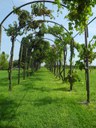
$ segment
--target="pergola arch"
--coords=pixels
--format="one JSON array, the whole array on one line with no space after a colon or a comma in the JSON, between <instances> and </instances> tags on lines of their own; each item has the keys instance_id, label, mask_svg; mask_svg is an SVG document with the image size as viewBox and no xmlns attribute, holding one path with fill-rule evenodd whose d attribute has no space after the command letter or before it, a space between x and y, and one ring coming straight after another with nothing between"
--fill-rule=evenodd
<instances>
[{"instance_id":1,"label":"pergola arch","mask_svg":"<svg viewBox=\"0 0 96 128\"><path fill-rule=\"evenodd\" d=\"M17 10L25 6L36 3L41 3L42 2L56 4L57 6L57 3L53 1L49 0L43 1L45 0L37 0L39 1L34 1L26 3L16 8ZM1 21L0 26L0 30L1 32L1 28L3 24L7 19L10 15L14 13L14 10L11 11L11 12L7 14L3 20ZM59 24L60 23L56 23L57 24L64 28L68 33L70 36L70 33L64 26ZM61 3L60 4L61 6L66 8L67 10L67 6ZM1 33L0 35L0 45L1 45ZM56 22L54 21L50 21L52 24L52 22L54 23ZM47 22L47 21L46 20L46 22ZM1 46L0 46L0 47L1 47Z\"/></svg>"},{"instance_id":2,"label":"pergola arch","mask_svg":"<svg viewBox=\"0 0 96 128\"><path fill-rule=\"evenodd\" d=\"M26 3L16 8L19 9L23 7L34 3L38 3L42 2L49 3L58 4L56 2L49 0L43 1L45 0L37 0L39 1L34 1ZM13 9L11 12L6 15L2 21L1 20L0 27L1 27L5 21L14 11ZM95 16L86 26L87 26L93 22L96 18ZM61 6L67 8L67 6L61 3L60 4ZM79 35L79 32L72 37L74 38Z\"/></svg>"},{"instance_id":3,"label":"pergola arch","mask_svg":"<svg viewBox=\"0 0 96 128\"><path fill-rule=\"evenodd\" d=\"M51 23L57 25L61 27L63 27L63 28L68 34L69 36L70 34L70 33L68 29L67 29L62 25L55 21L49 20L36 20L37 22L41 21L39 22L46 23Z\"/></svg>"},{"instance_id":4,"label":"pergola arch","mask_svg":"<svg viewBox=\"0 0 96 128\"><path fill-rule=\"evenodd\" d=\"M58 4L56 2L49 0L43 1L45 0L37 0L39 1L34 1L26 3L16 8L17 10L25 6L35 3L41 3L42 2L49 3ZM1 26L8 17L13 13L14 13L14 10L13 10L9 13L8 13L6 17L1 21L0 26ZM61 3L60 4L61 6L67 8L67 6Z\"/></svg>"},{"instance_id":5,"label":"pergola arch","mask_svg":"<svg viewBox=\"0 0 96 128\"><path fill-rule=\"evenodd\" d=\"M88 87L87 92L87 100L89 103L89 95L90 93L88 89L89 89L89 75L88 62L88 57L86 57L86 76L87 74L86 86ZM48 0L44 1L45 0L37 0L39 1L35 1L29 2L18 7L16 8L19 9L27 5L31 5L30 4L42 2L51 3L58 4L56 2ZM0 29L3 24L6 19L7 21L7 18L15 11L13 10L1 21L0 25ZM87 31L86 29L85 32L85 40L86 50L88 48L87 45ZM74 39L79 33L76 34L76 35L72 37L72 40L71 44L72 42L71 47L71 53L72 51L72 47L73 45L72 44L74 43ZM85 30L86 28L87 26L96 19L96 17L92 19L85 27ZM69 31L62 25L59 25L62 27L66 30L69 35L71 35ZM72 63L71 63L70 68L70 76L72 73ZM66 8L67 8L67 6L63 4L60 3L61 5L62 6ZM72 62L72 53L71 55L71 62ZM49 22L50 21L47 21L45 22ZM55 22L53 21L52 21L51 22ZM57 22L56 24L58 24ZM0 40L1 42L1 38Z\"/></svg>"},{"instance_id":6,"label":"pergola arch","mask_svg":"<svg viewBox=\"0 0 96 128\"><path fill-rule=\"evenodd\" d=\"M11 90L11 75L12 73L11 72L12 72L13 51L14 51L14 48L13 48L14 47L14 38L13 38L13 41L12 41L12 47L11 47L11 56L10 56L10 62L9 62L9 90ZM15 9L19 9L27 5L33 4L33 3L39 3L40 2L54 3L54 4L58 4L57 3L49 0L46 0L46 1L43 0L38 0L38 1L29 2L20 6ZM67 33L68 33L68 35L71 35L70 32L63 25L60 25L59 23L57 23L55 21L48 21L48 20L43 21L45 22L46 21L47 22L53 23L58 25L64 28L65 31L66 30ZM2 21L0 25L0 28L3 24L5 20L7 20L8 17L10 16L11 14L14 13L14 10L11 11ZM63 6L63 7L67 8L67 6L63 5L62 3L61 6ZM14 37L14 35L13 36ZM73 40L73 38L72 39ZM73 42L73 41L72 41ZM73 44L73 43L72 43ZM72 45L73 46L73 45ZM72 65L71 65L72 66ZM72 72L72 71L71 71Z\"/></svg>"}]
</instances>

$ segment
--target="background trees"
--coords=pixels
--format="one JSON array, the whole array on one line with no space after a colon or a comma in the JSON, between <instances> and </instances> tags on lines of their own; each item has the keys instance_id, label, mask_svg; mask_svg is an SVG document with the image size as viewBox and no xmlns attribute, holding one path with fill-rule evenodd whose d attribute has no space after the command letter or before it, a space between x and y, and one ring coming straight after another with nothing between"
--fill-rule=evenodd
<instances>
[{"instance_id":1,"label":"background trees","mask_svg":"<svg viewBox=\"0 0 96 128\"><path fill-rule=\"evenodd\" d=\"M4 70L8 69L8 58L9 56L4 52L3 51L0 55L0 70Z\"/></svg>"}]
</instances>

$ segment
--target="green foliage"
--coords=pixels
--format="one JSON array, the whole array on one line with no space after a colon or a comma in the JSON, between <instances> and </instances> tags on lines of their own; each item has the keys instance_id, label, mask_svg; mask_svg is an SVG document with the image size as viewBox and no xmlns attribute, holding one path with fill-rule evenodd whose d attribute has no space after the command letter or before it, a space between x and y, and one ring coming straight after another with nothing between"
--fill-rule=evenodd
<instances>
[{"instance_id":1,"label":"green foliage","mask_svg":"<svg viewBox=\"0 0 96 128\"><path fill-rule=\"evenodd\" d=\"M58 10L59 9L61 8L60 1L61 0L55 0L55 2L58 6Z\"/></svg>"},{"instance_id":2,"label":"green foliage","mask_svg":"<svg viewBox=\"0 0 96 128\"><path fill-rule=\"evenodd\" d=\"M42 62L43 62L47 55L47 52L49 48L49 42L47 41L42 40L44 39L37 39L39 40L35 41L36 43L34 47L32 48L34 49L32 53L32 56L34 60L41 63Z\"/></svg>"},{"instance_id":3,"label":"green foliage","mask_svg":"<svg viewBox=\"0 0 96 128\"><path fill-rule=\"evenodd\" d=\"M61 39L61 37L64 35L64 28L60 26L56 25L52 26L54 27L48 26L48 33L53 34L53 35L58 37L59 35Z\"/></svg>"},{"instance_id":4,"label":"green foliage","mask_svg":"<svg viewBox=\"0 0 96 128\"><path fill-rule=\"evenodd\" d=\"M65 5L66 5L69 12L67 16L64 16L69 19L70 23L69 24L69 28L73 29L72 28L72 26L75 26L76 29L81 31L82 30L83 30L88 22L89 17L92 16L92 7L95 6L96 2L96 1L86 0L85 1L81 0L70 0L72 1L66 0L62 0Z\"/></svg>"},{"instance_id":5,"label":"green foliage","mask_svg":"<svg viewBox=\"0 0 96 128\"><path fill-rule=\"evenodd\" d=\"M40 25L41 24L40 20L35 20L33 21L28 23L28 27L30 31L30 27L32 29L37 29Z\"/></svg>"},{"instance_id":6,"label":"green foliage","mask_svg":"<svg viewBox=\"0 0 96 128\"><path fill-rule=\"evenodd\" d=\"M56 62L58 58L58 55L55 45L52 45L48 51L47 52L47 56L45 60L46 65L47 67L51 67L54 66L54 65Z\"/></svg>"},{"instance_id":7,"label":"green foliage","mask_svg":"<svg viewBox=\"0 0 96 128\"><path fill-rule=\"evenodd\" d=\"M13 7L14 11L14 13L18 16L19 26L21 28L25 27L27 23L31 20L31 17L29 12L25 10L18 9L15 7Z\"/></svg>"},{"instance_id":8,"label":"green foliage","mask_svg":"<svg viewBox=\"0 0 96 128\"><path fill-rule=\"evenodd\" d=\"M49 16L47 17L53 18L52 14L50 13L53 11L50 10L46 7L45 7L43 3L35 3L31 5L31 6L32 11L31 12L32 16L44 16L42 15L47 16Z\"/></svg>"},{"instance_id":9,"label":"green foliage","mask_svg":"<svg viewBox=\"0 0 96 128\"><path fill-rule=\"evenodd\" d=\"M84 62L83 62L79 60L75 62L77 63L75 65L81 70L85 69L85 65Z\"/></svg>"},{"instance_id":10,"label":"green foliage","mask_svg":"<svg viewBox=\"0 0 96 128\"><path fill-rule=\"evenodd\" d=\"M4 53L6 52L2 52L2 54L0 54L0 70L4 70L8 69L8 55Z\"/></svg>"},{"instance_id":11,"label":"green foliage","mask_svg":"<svg viewBox=\"0 0 96 128\"><path fill-rule=\"evenodd\" d=\"M21 14L20 14L18 18L19 22L19 25L21 28L26 26L26 24L30 18L29 12L25 10L23 10Z\"/></svg>"},{"instance_id":12,"label":"green foliage","mask_svg":"<svg viewBox=\"0 0 96 128\"><path fill-rule=\"evenodd\" d=\"M16 21L13 23L13 26L11 23L7 29L5 29L7 36L11 36L10 37L14 36L16 38L19 34L20 36L24 33L21 31L21 27L20 29Z\"/></svg>"},{"instance_id":13,"label":"green foliage","mask_svg":"<svg viewBox=\"0 0 96 128\"><path fill-rule=\"evenodd\" d=\"M13 63L13 68L18 68L18 60L14 60Z\"/></svg>"},{"instance_id":14,"label":"green foliage","mask_svg":"<svg viewBox=\"0 0 96 128\"><path fill-rule=\"evenodd\" d=\"M51 67L55 65L56 61L60 59L61 60L62 59L62 55L64 48L66 45L70 45L71 48L72 44L72 40L73 42L71 35L69 35L69 34L64 32L64 28L60 26L56 25L55 25L51 27L49 26L48 25L48 29L47 33L49 33L55 36L56 38L54 42L55 45L51 48L54 49L52 51L55 51L51 53L50 51L50 54L47 55L51 56L49 58L50 59L46 61L48 62L46 62L48 65L48 67ZM73 49L73 57L74 55L74 48ZM74 47L74 45L72 46ZM47 60L48 58L47 56Z\"/></svg>"},{"instance_id":15,"label":"green foliage","mask_svg":"<svg viewBox=\"0 0 96 128\"><path fill-rule=\"evenodd\" d=\"M91 65L92 61L96 58L96 52L95 54L94 50L96 46L96 43L92 44L91 45L89 42L88 47L87 49L86 46L83 44L82 43L80 50L79 48L79 53L78 57L80 57L80 60L84 60L85 62L87 56L88 58L88 60Z\"/></svg>"},{"instance_id":16,"label":"green foliage","mask_svg":"<svg viewBox=\"0 0 96 128\"><path fill-rule=\"evenodd\" d=\"M69 33L65 33L64 32L65 36L63 36L64 44L67 45L72 45L72 40L73 40L71 35L67 34Z\"/></svg>"},{"instance_id":17,"label":"green foliage","mask_svg":"<svg viewBox=\"0 0 96 128\"><path fill-rule=\"evenodd\" d=\"M23 46L22 58L22 62L23 66L26 60L26 64L27 62L28 64L31 58L32 63L30 64L36 65L36 63L41 64L43 62L47 55L47 50L49 49L49 45L50 46L48 41L43 40L43 39L40 33L40 29L39 32L36 33L36 37L34 38L33 39L32 34L30 34L26 37L23 38L21 42ZM31 65L30 66L31 68Z\"/></svg>"},{"instance_id":18,"label":"green foliage","mask_svg":"<svg viewBox=\"0 0 96 128\"><path fill-rule=\"evenodd\" d=\"M79 51L81 47L81 43L80 45L79 43L74 41L74 48L78 51Z\"/></svg>"},{"instance_id":19,"label":"green foliage","mask_svg":"<svg viewBox=\"0 0 96 128\"><path fill-rule=\"evenodd\" d=\"M72 85L76 82L78 82L79 81L80 83L80 78L76 70L73 70L71 74L70 75L70 71L69 69L66 79L65 77L65 81L68 81L66 82L72 83Z\"/></svg>"},{"instance_id":20,"label":"green foliage","mask_svg":"<svg viewBox=\"0 0 96 128\"><path fill-rule=\"evenodd\" d=\"M6 31L8 36L17 35L17 29L18 27L17 22L14 22L13 25L10 24L8 29L5 29L5 31Z\"/></svg>"},{"instance_id":21,"label":"green foliage","mask_svg":"<svg viewBox=\"0 0 96 128\"><path fill-rule=\"evenodd\" d=\"M79 53L78 58L79 56L79 60L77 61L76 62L76 66L79 67L80 70L85 69L85 66L86 58L88 58L88 61L90 65L94 59L95 61L96 57L96 52L94 51L96 47L96 40L95 42L96 38L94 35L93 37L89 42L87 49L85 45L86 44L80 44L82 45L78 44L78 46L75 42L75 47L76 47ZM94 43L91 42L94 40Z\"/></svg>"},{"instance_id":22,"label":"green foliage","mask_svg":"<svg viewBox=\"0 0 96 128\"><path fill-rule=\"evenodd\" d=\"M23 46L22 51L22 57L20 58L22 58L21 62L23 69L24 67L24 63L28 61L26 56L27 56L27 51L29 55L29 50L28 50L31 46L31 42L29 41L33 40L31 38L33 37L30 38L31 35L30 35L26 37L23 37L21 42L22 44L22 48ZM31 55L28 56L29 58L30 56Z\"/></svg>"},{"instance_id":23,"label":"green foliage","mask_svg":"<svg viewBox=\"0 0 96 128\"><path fill-rule=\"evenodd\" d=\"M62 59L62 52L64 48L64 46L62 46L62 40L56 39L55 39L54 43L56 46L57 57L58 59Z\"/></svg>"}]
</instances>

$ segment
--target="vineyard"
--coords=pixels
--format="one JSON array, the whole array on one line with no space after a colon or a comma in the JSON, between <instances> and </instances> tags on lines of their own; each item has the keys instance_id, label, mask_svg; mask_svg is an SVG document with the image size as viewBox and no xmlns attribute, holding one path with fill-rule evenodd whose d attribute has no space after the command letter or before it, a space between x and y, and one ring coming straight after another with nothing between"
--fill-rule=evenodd
<instances>
[{"instance_id":1,"label":"vineyard","mask_svg":"<svg viewBox=\"0 0 96 128\"><path fill-rule=\"evenodd\" d=\"M1 20L0 25L0 45L1 49L0 58L0 128L65 128L96 128L96 111L95 113L96 105L96 89L95 85L96 81L95 77L96 71L96 65L94 64L96 60L96 37L95 32L89 39L89 25L95 21L96 17L94 17L89 20L92 15L94 15L92 11L95 7L96 2L88 0L87 1L71 0L73 1L65 0L56 0L52 1L48 0L40 0L36 1L30 1L19 6L13 6L11 11ZM5 36L9 38L11 45L10 50L10 54L8 54L3 50L2 46L4 42L2 41ZM67 21L67 26L58 22L61 22L55 19L60 16ZM15 15L14 21L10 21L6 26L5 24L11 15ZM82 33L84 36L84 40L82 39L82 43L76 40ZM15 53L18 55L18 59L14 57ZM15 48L18 42L20 47ZM50 9L50 5L52 5L53 9ZM67 9L66 13L63 12ZM3 38L3 33L5 34Z\"/></svg>"}]
</instances>

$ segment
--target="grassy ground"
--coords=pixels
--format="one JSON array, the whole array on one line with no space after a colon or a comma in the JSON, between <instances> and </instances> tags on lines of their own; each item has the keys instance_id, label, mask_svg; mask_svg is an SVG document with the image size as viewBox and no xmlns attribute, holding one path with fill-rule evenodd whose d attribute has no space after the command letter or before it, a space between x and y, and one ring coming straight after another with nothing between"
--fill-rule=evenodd
<instances>
[{"instance_id":1,"label":"grassy ground","mask_svg":"<svg viewBox=\"0 0 96 128\"><path fill-rule=\"evenodd\" d=\"M78 75L79 73L82 80L82 81L75 84L72 92L69 92L69 84L65 83L63 83L59 80L53 76L54 75L47 70L48 69L42 68L31 77L25 80L21 80L21 84L19 85L15 84L17 83L16 76L17 72L14 72L13 83L13 88L12 92L8 92L8 87L7 72L5 71L0 71L0 128L96 128L96 76L96 72L95 70L91 71L90 79L91 93L91 102L89 105L85 105L80 102L87 100L86 99L86 94L84 78L84 72L82 72L82 73L78 71Z\"/></svg>"}]
</instances>

